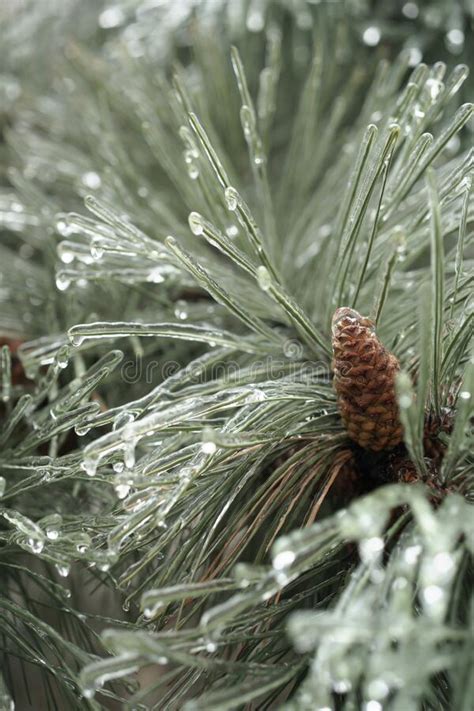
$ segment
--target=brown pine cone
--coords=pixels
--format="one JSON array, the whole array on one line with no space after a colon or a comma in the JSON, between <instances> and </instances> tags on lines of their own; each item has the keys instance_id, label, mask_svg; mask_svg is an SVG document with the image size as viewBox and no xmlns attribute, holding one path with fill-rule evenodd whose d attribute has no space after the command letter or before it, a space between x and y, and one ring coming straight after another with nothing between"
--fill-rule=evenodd
<instances>
[{"instance_id":1,"label":"brown pine cone","mask_svg":"<svg viewBox=\"0 0 474 711\"><path fill-rule=\"evenodd\" d=\"M425 456L431 458L438 466L443 458L445 453L446 447L438 437L439 433L442 432L449 434L452 432L454 411L449 408L444 408L438 418L431 412L425 416L423 443Z\"/></svg>"},{"instance_id":2,"label":"brown pine cone","mask_svg":"<svg viewBox=\"0 0 474 711\"><path fill-rule=\"evenodd\" d=\"M373 323L353 309L343 307L336 310L332 324L332 333L334 384L337 393L340 412L350 438L365 449L376 451L392 448L402 441L402 428L398 415L398 408L395 391L395 377L399 369L399 363L395 356L387 351L376 335Z\"/></svg>"},{"instance_id":3,"label":"brown pine cone","mask_svg":"<svg viewBox=\"0 0 474 711\"><path fill-rule=\"evenodd\" d=\"M390 481L408 484L415 484L423 481L428 486L429 498L434 503L441 500L445 495L453 490L452 488L443 484L438 477L438 469L437 462L433 459L429 458L425 459L428 471L428 476L422 479L416 469L416 467L407 455L399 452L389 453L386 469Z\"/></svg>"}]
</instances>

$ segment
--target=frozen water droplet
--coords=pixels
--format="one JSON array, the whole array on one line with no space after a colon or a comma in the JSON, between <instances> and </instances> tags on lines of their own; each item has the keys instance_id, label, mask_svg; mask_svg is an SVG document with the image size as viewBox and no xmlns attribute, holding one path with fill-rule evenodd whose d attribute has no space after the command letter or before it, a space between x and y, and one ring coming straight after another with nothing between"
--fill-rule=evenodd
<instances>
[{"instance_id":1,"label":"frozen water droplet","mask_svg":"<svg viewBox=\"0 0 474 711\"><path fill-rule=\"evenodd\" d=\"M61 347L58 351L56 355L56 362L59 368L63 369L67 367L69 360L70 350L68 345Z\"/></svg>"},{"instance_id":2,"label":"frozen water droplet","mask_svg":"<svg viewBox=\"0 0 474 711\"><path fill-rule=\"evenodd\" d=\"M134 421L135 415L131 412L125 410L120 412L115 416L112 428L114 431L119 429Z\"/></svg>"},{"instance_id":3,"label":"frozen water droplet","mask_svg":"<svg viewBox=\"0 0 474 711\"><path fill-rule=\"evenodd\" d=\"M90 430L90 426L88 425L75 425L74 429L77 436L81 437L86 435Z\"/></svg>"},{"instance_id":4,"label":"frozen water droplet","mask_svg":"<svg viewBox=\"0 0 474 711\"><path fill-rule=\"evenodd\" d=\"M394 591L397 591L406 589L408 585L408 581L405 577L399 576L394 581L392 587Z\"/></svg>"},{"instance_id":5,"label":"frozen water droplet","mask_svg":"<svg viewBox=\"0 0 474 711\"><path fill-rule=\"evenodd\" d=\"M57 252L60 259L64 264L69 264L73 262L75 257L74 253L70 249L67 245L67 243L60 243L57 248Z\"/></svg>"},{"instance_id":6,"label":"frozen water droplet","mask_svg":"<svg viewBox=\"0 0 474 711\"><path fill-rule=\"evenodd\" d=\"M407 254L407 242L406 237L402 230L399 228L395 229L393 237L396 247L397 260L401 262L405 261Z\"/></svg>"},{"instance_id":7,"label":"frozen water droplet","mask_svg":"<svg viewBox=\"0 0 474 711\"><path fill-rule=\"evenodd\" d=\"M233 225L231 225L225 229L227 236L231 238L231 239L235 238L238 234L239 232L237 226Z\"/></svg>"},{"instance_id":8,"label":"frozen water droplet","mask_svg":"<svg viewBox=\"0 0 474 711\"><path fill-rule=\"evenodd\" d=\"M117 6L110 6L103 11L99 16L98 22L100 27L104 29L109 29L120 26L122 24L123 24L126 18L124 13L121 7Z\"/></svg>"},{"instance_id":9,"label":"frozen water droplet","mask_svg":"<svg viewBox=\"0 0 474 711\"><path fill-rule=\"evenodd\" d=\"M248 31L253 33L257 33L263 30L265 24L265 20L264 15L259 8L251 7L248 12L246 20L246 26Z\"/></svg>"},{"instance_id":10,"label":"frozen water droplet","mask_svg":"<svg viewBox=\"0 0 474 711\"><path fill-rule=\"evenodd\" d=\"M181 482L186 483L190 482L192 478L193 474L195 474L196 470L195 468L191 467L184 467L180 469L179 474L179 478ZM158 525L164 525L163 522L162 523L158 523ZM203 449L200 451L204 451Z\"/></svg>"},{"instance_id":11,"label":"frozen water droplet","mask_svg":"<svg viewBox=\"0 0 474 711\"><path fill-rule=\"evenodd\" d=\"M93 476L96 474L97 468L98 463L96 459L89 458L85 458L80 466L84 469L88 476Z\"/></svg>"},{"instance_id":12,"label":"frozen water droplet","mask_svg":"<svg viewBox=\"0 0 474 711\"><path fill-rule=\"evenodd\" d=\"M82 183L88 188L94 190L98 189L101 185L101 178L96 172L92 171L88 171L82 175Z\"/></svg>"},{"instance_id":13,"label":"frozen water droplet","mask_svg":"<svg viewBox=\"0 0 474 711\"><path fill-rule=\"evenodd\" d=\"M181 320L185 320L188 318L187 303L186 301L182 300L178 300L175 305L174 314L177 319Z\"/></svg>"},{"instance_id":14,"label":"frozen water droplet","mask_svg":"<svg viewBox=\"0 0 474 711\"><path fill-rule=\"evenodd\" d=\"M380 699L384 699L389 693L390 689L386 682L382 679L373 679L368 685L367 690L370 697L375 700Z\"/></svg>"},{"instance_id":15,"label":"frozen water droplet","mask_svg":"<svg viewBox=\"0 0 474 711\"><path fill-rule=\"evenodd\" d=\"M188 219L188 223L192 233L196 235L202 235L204 228L204 222L203 218L199 213L195 212L190 212Z\"/></svg>"},{"instance_id":16,"label":"frozen water droplet","mask_svg":"<svg viewBox=\"0 0 474 711\"><path fill-rule=\"evenodd\" d=\"M429 585L423 589L422 594L423 599L427 605L434 605L438 603L442 600L444 596L444 592L442 588L436 585Z\"/></svg>"},{"instance_id":17,"label":"frozen water droplet","mask_svg":"<svg viewBox=\"0 0 474 711\"><path fill-rule=\"evenodd\" d=\"M71 337L70 338L71 344L75 347L79 347L84 343L85 339L85 337L80 335L76 335Z\"/></svg>"},{"instance_id":18,"label":"frozen water droplet","mask_svg":"<svg viewBox=\"0 0 474 711\"><path fill-rule=\"evenodd\" d=\"M217 451L217 446L215 442L211 441L203 441L201 445L201 449L203 453L208 454L213 454Z\"/></svg>"},{"instance_id":19,"label":"frozen water droplet","mask_svg":"<svg viewBox=\"0 0 474 711\"><path fill-rule=\"evenodd\" d=\"M160 267L156 267L150 271L147 277L147 281L156 284L165 282L164 281L164 277L162 273L162 269Z\"/></svg>"},{"instance_id":20,"label":"frozen water droplet","mask_svg":"<svg viewBox=\"0 0 474 711\"><path fill-rule=\"evenodd\" d=\"M443 88L443 83L437 79L431 78L426 81L426 89L428 90L430 97L432 101L436 100Z\"/></svg>"},{"instance_id":21,"label":"frozen water droplet","mask_svg":"<svg viewBox=\"0 0 474 711\"><path fill-rule=\"evenodd\" d=\"M257 275L258 283L260 287L263 291L267 291L270 289L272 282L271 277L268 271L264 266L260 266L257 270Z\"/></svg>"},{"instance_id":22,"label":"frozen water droplet","mask_svg":"<svg viewBox=\"0 0 474 711\"><path fill-rule=\"evenodd\" d=\"M374 699L372 699L365 704L365 711L383 711L383 707L381 703L378 701Z\"/></svg>"},{"instance_id":23,"label":"frozen water droplet","mask_svg":"<svg viewBox=\"0 0 474 711\"><path fill-rule=\"evenodd\" d=\"M352 686L350 681L345 679L343 680L335 680L332 685L335 692L339 694L344 694L348 693L351 689L351 685Z\"/></svg>"},{"instance_id":24,"label":"frozen water droplet","mask_svg":"<svg viewBox=\"0 0 474 711\"><path fill-rule=\"evenodd\" d=\"M459 395L460 398L464 400L469 400L471 397L471 393L468 391L461 391Z\"/></svg>"},{"instance_id":25,"label":"frozen water droplet","mask_svg":"<svg viewBox=\"0 0 474 711\"><path fill-rule=\"evenodd\" d=\"M197 163L193 162L188 165L188 167L187 171L189 176L192 180L196 180L199 177L200 173Z\"/></svg>"},{"instance_id":26,"label":"frozen water droplet","mask_svg":"<svg viewBox=\"0 0 474 711\"><path fill-rule=\"evenodd\" d=\"M124 450L124 464L127 469L132 469L135 465L135 449L136 443L133 439L132 441L126 443Z\"/></svg>"},{"instance_id":27,"label":"frozen water droplet","mask_svg":"<svg viewBox=\"0 0 474 711\"><path fill-rule=\"evenodd\" d=\"M47 519L43 519L42 524L46 533L47 538L51 540L57 540L59 537L62 524L62 519L61 515L57 514L53 514L47 517Z\"/></svg>"},{"instance_id":28,"label":"frozen water droplet","mask_svg":"<svg viewBox=\"0 0 474 711\"><path fill-rule=\"evenodd\" d=\"M379 557L384 547L383 538L377 537L366 538L359 542L359 553L361 558L364 562L369 563L376 561Z\"/></svg>"},{"instance_id":29,"label":"frozen water droplet","mask_svg":"<svg viewBox=\"0 0 474 711\"><path fill-rule=\"evenodd\" d=\"M90 548L91 542L90 536L86 533L76 533L75 536L76 546L76 550L81 554L83 554Z\"/></svg>"},{"instance_id":30,"label":"frozen water droplet","mask_svg":"<svg viewBox=\"0 0 474 711\"><path fill-rule=\"evenodd\" d=\"M123 499L126 498L130 491L130 485L126 484L117 484L115 487L116 494L119 499Z\"/></svg>"},{"instance_id":31,"label":"frozen water droplet","mask_svg":"<svg viewBox=\"0 0 474 711\"><path fill-rule=\"evenodd\" d=\"M403 15L409 19L417 19L419 12L419 8L415 2L407 2L402 6L402 11Z\"/></svg>"},{"instance_id":32,"label":"frozen water droplet","mask_svg":"<svg viewBox=\"0 0 474 711\"><path fill-rule=\"evenodd\" d=\"M452 572L455 566L453 556L446 552L440 552L434 556L433 561L436 571L442 575L446 575Z\"/></svg>"},{"instance_id":33,"label":"frozen water droplet","mask_svg":"<svg viewBox=\"0 0 474 711\"><path fill-rule=\"evenodd\" d=\"M91 241L90 250L91 255L94 260L99 260L102 258L104 251L101 240L96 238Z\"/></svg>"},{"instance_id":34,"label":"frozen water droplet","mask_svg":"<svg viewBox=\"0 0 474 711\"><path fill-rule=\"evenodd\" d=\"M453 28L447 33L446 38L446 42L449 50L450 50L454 53L458 53L462 48L464 44L465 38L464 32L458 28Z\"/></svg>"},{"instance_id":35,"label":"frozen water droplet","mask_svg":"<svg viewBox=\"0 0 474 711\"><path fill-rule=\"evenodd\" d=\"M274 569L278 571L288 567L295 561L296 557L294 552L290 550L286 550L278 553L273 559L272 565Z\"/></svg>"},{"instance_id":36,"label":"frozen water droplet","mask_svg":"<svg viewBox=\"0 0 474 711\"><path fill-rule=\"evenodd\" d=\"M124 469L124 462L122 461L118 461L113 463L113 470L117 473L122 473Z\"/></svg>"},{"instance_id":37,"label":"frozen water droplet","mask_svg":"<svg viewBox=\"0 0 474 711\"><path fill-rule=\"evenodd\" d=\"M57 564L55 567L61 577L66 577L69 575L70 571L70 566L67 564Z\"/></svg>"},{"instance_id":38,"label":"frozen water droplet","mask_svg":"<svg viewBox=\"0 0 474 711\"><path fill-rule=\"evenodd\" d=\"M414 545L409 547L405 549L404 557L405 561L410 565L415 565L419 559L422 549L420 545Z\"/></svg>"},{"instance_id":39,"label":"frozen water droplet","mask_svg":"<svg viewBox=\"0 0 474 711\"><path fill-rule=\"evenodd\" d=\"M256 122L254 113L248 105L244 104L240 110L240 115L241 123L246 140L249 141L251 140L255 132L256 128L255 124Z\"/></svg>"},{"instance_id":40,"label":"frozen water droplet","mask_svg":"<svg viewBox=\"0 0 474 711\"><path fill-rule=\"evenodd\" d=\"M380 29L376 26L369 26L364 30L362 38L364 43L368 46L375 46L379 44L381 38L381 34Z\"/></svg>"},{"instance_id":41,"label":"frozen water droplet","mask_svg":"<svg viewBox=\"0 0 474 711\"><path fill-rule=\"evenodd\" d=\"M211 640L210 640L208 641L207 641L205 646L207 652L212 653L216 651L217 649L217 644Z\"/></svg>"},{"instance_id":42,"label":"frozen water droplet","mask_svg":"<svg viewBox=\"0 0 474 711\"><path fill-rule=\"evenodd\" d=\"M402 394L399 399L399 404L402 409L409 409L412 403L412 398L410 395L406 394Z\"/></svg>"},{"instance_id":43,"label":"frozen water droplet","mask_svg":"<svg viewBox=\"0 0 474 711\"><path fill-rule=\"evenodd\" d=\"M46 482L50 481L52 478L52 473L49 469L43 468L38 468L37 472L41 479L41 481Z\"/></svg>"},{"instance_id":44,"label":"frozen water droplet","mask_svg":"<svg viewBox=\"0 0 474 711\"><path fill-rule=\"evenodd\" d=\"M27 539L27 543L30 548L31 548L32 552L36 554L40 554L42 551L44 547L44 542L42 539L34 538L31 537Z\"/></svg>"},{"instance_id":45,"label":"frozen water droplet","mask_svg":"<svg viewBox=\"0 0 474 711\"><path fill-rule=\"evenodd\" d=\"M67 221L66 215L61 215L56 222L56 229L59 234L64 237L68 237L71 233L71 229Z\"/></svg>"},{"instance_id":46,"label":"frozen water droplet","mask_svg":"<svg viewBox=\"0 0 474 711\"><path fill-rule=\"evenodd\" d=\"M56 278L56 285L58 289L58 290L63 291L67 290L69 287L71 283L70 279L62 272L61 271L57 273Z\"/></svg>"},{"instance_id":47,"label":"frozen water droplet","mask_svg":"<svg viewBox=\"0 0 474 711\"><path fill-rule=\"evenodd\" d=\"M419 47L413 46L408 49L408 66L413 67L417 66L422 60L423 56L421 51Z\"/></svg>"},{"instance_id":48,"label":"frozen water droplet","mask_svg":"<svg viewBox=\"0 0 474 711\"><path fill-rule=\"evenodd\" d=\"M239 194L234 187L229 186L225 190L225 199L227 207L229 211L235 211L237 208L239 200Z\"/></svg>"}]
</instances>

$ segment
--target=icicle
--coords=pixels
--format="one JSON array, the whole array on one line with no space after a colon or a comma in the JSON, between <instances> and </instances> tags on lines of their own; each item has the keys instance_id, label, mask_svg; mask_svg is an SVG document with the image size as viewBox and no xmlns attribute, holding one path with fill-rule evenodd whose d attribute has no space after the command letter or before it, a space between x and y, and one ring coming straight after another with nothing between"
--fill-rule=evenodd
<instances>
[{"instance_id":1,"label":"icicle","mask_svg":"<svg viewBox=\"0 0 474 711\"><path fill-rule=\"evenodd\" d=\"M62 524L62 516L59 514L52 514L46 517L45 517L39 521L41 528L45 531L46 535L49 540L57 540L59 537Z\"/></svg>"},{"instance_id":2,"label":"icicle","mask_svg":"<svg viewBox=\"0 0 474 711\"><path fill-rule=\"evenodd\" d=\"M56 285L59 291L65 291L69 288L71 284L71 280L64 271L59 271L56 275ZM78 343L73 345L79 345Z\"/></svg>"},{"instance_id":3,"label":"icicle","mask_svg":"<svg viewBox=\"0 0 474 711\"><path fill-rule=\"evenodd\" d=\"M188 218L188 222L192 233L199 236L203 233L204 229L204 222L202 217L199 213L195 212L191 212Z\"/></svg>"},{"instance_id":4,"label":"icicle","mask_svg":"<svg viewBox=\"0 0 474 711\"><path fill-rule=\"evenodd\" d=\"M8 402L10 398L11 392L12 377L11 374L11 356L9 347L6 345L1 347L0 356L1 384L2 402Z\"/></svg>"},{"instance_id":5,"label":"icicle","mask_svg":"<svg viewBox=\"0 0 474 711\"><path fill-rule=\"evenodd\" d=\"M97 459L90 457L85 458L81 464L81 466L84 470L88 476L92 477L95 476L97 469L99 463Z\"/></svg>"},{"instance_id":6,"label":"icicle","mask_svg":"<svg viewBox=\"0 0 474 711\"><path fill-rule=\"evenodd\" d=\"M93 663L83 669L81 673L81 683L83 695L86 699L92 699L97 691L108 681L115 679L120 678L136 673L140 669L139 656L132 654L124 653L115 657Z\"/></svg>"},{"instance_id":7,"label":"icicle","mask_svg":"<svg viewBox=\"0 0 474 711\"><path fill-rule=\"evenodd\" d=\"M235 211L237 208L240 196L236 189L230 186L225 189L225 199L227 207L229 211Z\"/></svg>"},{"instance_id":8,"label":"icicle","mask_svg":"<svg viewBox=\"0 0 474 711\"><path fill-rule=\"evenodd\" d=\"M33 553L40 554L44 548L45 540L45 536L41 528L29 518L16 511L6 509L1 512L0 513L3 517L17 529L17 531L26 536L26 546L31 549Z\"/></svg>"},{"instance_id":9,"label":"icicle","mask_svg":"<svg viewBox=\"0 0 474 711\"><path fill-rule=\"evenodd\" d=\"M61 577L68 577L68 576L70 572L70 565L66 563L59 563L55 565L55 567L58 573Z\"/></svg>"},{"instance_id":10,"label":"icicle","mask_svg":"<svg viewBox=\"0 0 474 711\"><path fill-rule=\"evenodd\" d=\"M235 583L229 579L193 583L189 583L156 590L150 590L143 594L141 601L141 606L144 612L145 618L152 618L169 603L191 597L195 598L210 595L235 588Z\"/></svg>"},{"instance_id":11,"label":"icicle","mask_svg":"<svg viewBox=\"0 0 474 711\"><path fill-rule=\"evenodd\" d=\"M134 421L135 416L134 413L130 412L126 410L122 410L115 416L112 427L113 430L118 430L122 428L126 425Z\"/></svg>"}]
</instances>

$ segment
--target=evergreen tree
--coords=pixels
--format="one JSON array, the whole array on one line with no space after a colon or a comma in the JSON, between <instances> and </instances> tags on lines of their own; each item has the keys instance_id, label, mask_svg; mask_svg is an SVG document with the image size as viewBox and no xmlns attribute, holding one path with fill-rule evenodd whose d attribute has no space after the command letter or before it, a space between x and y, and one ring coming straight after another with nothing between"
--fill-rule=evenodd
<instances>
[{"instance_id":1,"label":"evergreen tree","mask_svg":"<svg viewBox=\"0 0 474 711\"><path fill-rule=\"evenodd\" d=\"M203 711L237 709L408 711L468 711L473 704L472 567L474 537L472 225L474 221L472 127L468 74L474 16L471 3L305 0L115 0L21 0L0 8L0 158L1 277L0 562L0 709L144 709Z\"/></svg>"}]
</instances>

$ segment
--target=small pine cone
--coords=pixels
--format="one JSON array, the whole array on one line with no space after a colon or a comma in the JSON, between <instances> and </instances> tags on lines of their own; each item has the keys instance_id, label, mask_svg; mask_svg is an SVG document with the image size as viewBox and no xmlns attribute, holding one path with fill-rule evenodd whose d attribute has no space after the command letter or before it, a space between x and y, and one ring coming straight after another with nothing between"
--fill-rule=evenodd
<instances>
[{"instance_id":1,"label":"small pine cone","mask_svg":"<svg viewBox=\"0 0 474 711\"><path fill-rule=\"evenodd\" d=\"M442 432L451 434L453 426L453 410L450 408L444 408L438 418L431 412L427 414L425 418L423 442L425 456L430 458L434 462L439 465L445 454L446 447L438 437L439 433Z\"/></svg>"},{"instance_id":2,"label":"small pine cone","mask_svg":"<svg viewBox=\"0 0 474 711\"><path fill-rule=\"evenodd\" d=\"M395 377L399 369L399 363L395 356L387 351L376 335L373 323L353 309L345 307L336 310L333 318L332 330L334 385L337 393L340 412L350 438L362 447L374 451L394 448L402 439L402 428L398 415L398 408L395 390Z\"/></svg>"}]
</instances>

